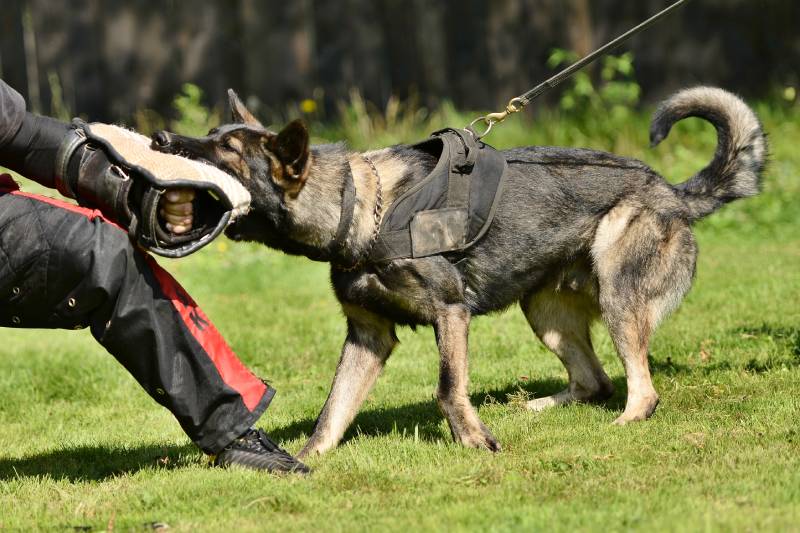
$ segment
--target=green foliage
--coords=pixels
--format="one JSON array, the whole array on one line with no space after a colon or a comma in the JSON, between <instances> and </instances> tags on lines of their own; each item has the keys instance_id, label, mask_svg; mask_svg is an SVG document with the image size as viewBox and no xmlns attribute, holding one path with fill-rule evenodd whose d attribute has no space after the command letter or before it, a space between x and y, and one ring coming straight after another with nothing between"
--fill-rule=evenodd
<instances>
[{"instance_id":1,"label":"green foliage","mask_svg":"<svg viewBox=\"0 0 800 533\"><path fill-rule=\"evenodd\" d=\"M171 121L170 125L173 131L180 134L192 136L203 136L211 129L220 124L220 111L210 109L202 103L203 92L199 87L190 83L185 83L182 88L182 93L175 97L173 104L177 117Z\"/></svg>"},{"instance_id":2,"label":"green foliage","mask_svg":"<svg viewBox=\"0 0 800 533\"><path fill-rule=\"evenodd\" d=\"M559 104L564 116L579 122L593 134L606 134L618 131L632 116L641 96L641 89L636 81L632 53L628 52L618 56L605 56L600 65L599 81L593 81L592 66L577 72L568 82L567 88L562 92ZM554 49L548 60L548 67L555 69L574 63L578 58L573 52L561 49Z\"/></svg>"},{"instance_id":3,"label":"green foliage","mask_svg":"<svg viewBox=\"0 0 800 533\"><path fill-rule=\"evenodd\" d=\"M220 108L210 108L203 103L203 90L193 83L185 83L182 87L182 92L175 96L172 105L176 115L168 120L152 109L142 109L134 113L133 122L135 129L141 133L149 135L158 130L165 129L184 135L199 136L205 135L209 130L220 124L222 114Z\"/></svg>"},{"instance_id":4,"label":"green foliage","mask_svg":"<svg viewBox=\"0 0 800 533\"><path fill-rule=\"evenodd\" d=\"M535 104L524 113L510 118L496 129L487 139L492 144L500 137L502 147L506 140L520 144L549 144L569 146L586 146L593 143L598 148L607 150L626 149L632 136L644 134L647 129L634 131L641 126L641 116L637 111L642 91L636 81L632 54L627 53L619 56L606 56L600 65L599 82L594 82L588 70L579 71L567 84L560 99L558 111L536 109L538 117L545 126L532 125L523 118L535 108ZM347 138L355 148L377 147L398 142L411 142L425 137L432 131L447 127L463 127L481 113L465 113L456 111L453 105L446 101L433 111L420 107L414 98L404 103L392 97L383 110L365 100L355 89L348 102L340 104L338 120L334 123L315 123L312 130L323 137ZM554 69L577 60L574 53L556 48L551 55L547 64Z\"/></svg>"},{"instance_id":5,"label":"green foliage","mask_svg":"<svg viewBox=\"0 0 800 533\"><path fill-rule=\"evenodd\" d=\"M48 74L48 80L51 96L50 115L65 122L71 121L74 116L68 105L64 102L62 84L56 71L50 71Z\"/></svg>"},{"instance_id":6,"label":"green foliage","mask_svg":"<svg viewBox=\"0 0 800 533\"><path fill-rule=\"evenodd\" d=\"M391 96L383 110L365 100L358 90L351 90L349 101L340 103L338 107L338 116L335 122L317 122L312 124L312 133L321 141L327 139L347 139L349 144L356 148L379 147L399 142L412 142L429 134L434 124L459 123L466 119L457 113L449 102L445 102L437 109L432 111L420 106L414 98L404 102L397 98Z\"/></svg>"}]
</instances>

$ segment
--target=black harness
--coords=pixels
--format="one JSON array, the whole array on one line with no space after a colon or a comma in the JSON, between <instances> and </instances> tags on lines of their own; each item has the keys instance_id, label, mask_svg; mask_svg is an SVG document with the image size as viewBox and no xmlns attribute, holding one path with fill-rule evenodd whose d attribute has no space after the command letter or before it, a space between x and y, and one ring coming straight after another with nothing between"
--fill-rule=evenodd
<instances>
[{"instance_id":1,"label":"black harness","mask_svg":"<svg viewBox=\"0 0 800 533\"><path fill-rule=\"evenodd\" d=\"M340 270L350 270L365 263L381 263L396 259L417 258L448 253L448 259L458 261L458 255L476 243L490 227L504 184L507 166L505 158L493 148L481 142L466 130L446 129L432 134L431 138L412 146L411 148L439 155L438 162L431 173L395 200L383 218L373 246L362 260L345 257L345 240L352 222L355 202L355 189L350 172L345 178L342 194L342 209L336 236L327 251Z\"/></svg>"}]
</instances>

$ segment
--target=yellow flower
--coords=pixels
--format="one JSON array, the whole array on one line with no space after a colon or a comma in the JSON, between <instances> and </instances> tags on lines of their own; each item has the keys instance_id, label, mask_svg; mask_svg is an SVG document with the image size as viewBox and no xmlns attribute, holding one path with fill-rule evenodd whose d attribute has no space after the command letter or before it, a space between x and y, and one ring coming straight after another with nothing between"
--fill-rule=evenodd
<instances>
[{"instance_id":1,"label":"yellow flower","mask_svg":"<svg viewBox=\"0 0 800 533\"><path fill-rule=\"evenodd\" d=\"M303 113L309 114L314 113L317 109L317 105L315 101L311 99L303 99L300 104L300 108Z\"/></svg>"}]
</instances>

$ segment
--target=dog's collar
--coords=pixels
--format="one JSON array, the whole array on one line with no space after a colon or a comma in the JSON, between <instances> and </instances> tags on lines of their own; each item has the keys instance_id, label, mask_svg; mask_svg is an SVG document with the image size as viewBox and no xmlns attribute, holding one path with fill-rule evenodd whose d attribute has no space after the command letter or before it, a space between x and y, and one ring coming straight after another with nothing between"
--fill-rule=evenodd
<instances>
[{"instance_id":1,"label":"dog's collar","mask_svg":"<svg viewBox=\"0 0 800 533\"><path fill-rule=\"evenodd\" d=\"M373 212L374 226L373 232L365 250L354 258L350 257L345 253L347 237L353 221L356 199L356 191L351 167L344 180L342 192L342 204L339 222L334 239L329 248L332 263L338 270L348 272L356 270L362 267L365 261L370 255L377 239L380 229L380 224L382 209L382 194L380 177L374 164L367 156L361 156L370 169L376 180L376 196L375 207Z\"/></svg>"},{"instance_id":2,"label":"dog's collar","mask_svg":"<svg viewBox=\"0 0 800 533\"><path fill-rule=\"evenodd\" d=\"M343 256L346 244L346 240L353 220L356 198L356 193L353 176L351 167L345 175L343 186L342 195L340 217L335 236L329 248L332 262Z\"/></svg>"}]
</instances>

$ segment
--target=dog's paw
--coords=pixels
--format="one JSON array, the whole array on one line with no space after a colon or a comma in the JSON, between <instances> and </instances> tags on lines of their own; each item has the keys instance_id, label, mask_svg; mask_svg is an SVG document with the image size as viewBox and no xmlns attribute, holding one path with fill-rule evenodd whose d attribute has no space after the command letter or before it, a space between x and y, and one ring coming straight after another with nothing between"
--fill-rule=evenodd
<instances>
[{"instance_id":1,"label":"dog's paw","mask_svg":"<svg viewBox=\"0 0 800 533\"><path fill-rule=\"evenodd\" d=\"M490 432L484 440L483 446L490 451L494 453L498 453L502 451L502 448L499 442Z\"/></svg>"},{"instance_id":2,"label":"dog's paw","mask_svg":"<svg viewBox=\"0 0 800 533\"><path fill-rule=\"evenodd\" d=\"M659 402L659 397L657 395L645 397L634 401L629 399L624 412L612 423L615 425L622 426L628 423L647 420L654 413Z\"/></svg>"},{"instance_id":3,"label":"dog's paw","mask_svg":"<svg viewBox=\"0 0 800 533\"><path fill-rule=\"evenodd\" d=\"M463 434L458 438L456 440L466 447L482 449L486 449L494 453L500 452L502 448L499 442L488 429L482 423L480 428Z\"/></svg>"},{"instance_id":4,"label":"dog's paw","mask_svg":"<svg viewBox=\"0 0 800 533\"><path fill-rule=\"evenodd\" d=\"M335 446L335 444L330 444L326 445L318 441L315 441L313 438L306 443L306 444L302 449L297 455L298 458L306 458L310 457L319 456L325 453L329 450Z\"/></svg>"},{"instance_id":5,"label":"dog's paw","mask_svg":"<svg viewBox=\"0 0 800 533\"><path fill-rule=\"evenodd\" d=\"M525 405L526 409L536 412L540 412L552 407L571 404L574 400L573 396L569 389L565 389L565 390L550 396L539 398L526 402Z\"/></svg>"},{"instance_id":6,"label":"dog's paw","mask_svg":"<svg viewBox=\"0 0 800 533\"><path fill-rule=\"evenodd\" d=\"M621 426L634 422L643 421L648 418L640 415L628 415L624 413L612 422L612 425Z\"/></svg>"}]
</instances>

